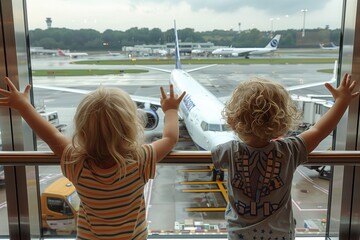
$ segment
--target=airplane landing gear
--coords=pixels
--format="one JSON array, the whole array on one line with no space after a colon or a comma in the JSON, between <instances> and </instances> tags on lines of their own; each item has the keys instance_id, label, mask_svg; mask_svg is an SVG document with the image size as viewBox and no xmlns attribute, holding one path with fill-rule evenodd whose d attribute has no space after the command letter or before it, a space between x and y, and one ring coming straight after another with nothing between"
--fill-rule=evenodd
<instances>
[{"instance_id":1,"label":"airplane landing gear","mask_svg":"<svg viewBox=\"0 0 360 240\"><path fill-rule=\"evenodd\" d=\"M220 181L224 181L224 171L213 168L212 171L212 181L216 181L217 179L218 177Z\"/></svg>"}]
</instances>

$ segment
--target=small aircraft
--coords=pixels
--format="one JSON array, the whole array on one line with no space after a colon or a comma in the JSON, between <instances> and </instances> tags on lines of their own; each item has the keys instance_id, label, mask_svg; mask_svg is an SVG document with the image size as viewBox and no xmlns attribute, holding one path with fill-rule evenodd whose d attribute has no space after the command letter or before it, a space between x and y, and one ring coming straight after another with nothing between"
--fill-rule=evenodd
<instances>
[{"instance_id":1,"label":"small aircraft","mask_svg":"<svg viewBox=\"0 0 360 240\"><path fill-rule=\"evenodd\" d=\"M58 53L59 52L55 49L45 49L42 47L30 47L30 53L36 55L47 55L56 56Z\"/></svg>"},{"instance_id":2,"label":"small aircraft","mask_svg":"<svg viewBox=\"0 0 360 240\"><path fill-rule=\"evenodd\" d=\"M168 51L164 49L153 49L152 53L155 55L166 56L168 53Z\"/></svg>"},{"instance_id":3,"label":"small aircraft","mask_svg":"<svg viewBox=\"0 0 360 240\"><path fill-rule=\"evenodd\" d=\"M319 43L320 48L324 50L338 50L339 48L340 47L336 45L332 42L329 44L332 46L325 46L325 44L321 43Z\"/></svg>"},{"instance_id":4,"label":"small aircraft","mask_svg":"<svg viewBox=\"0 0 360 240\"><path fill-rule=\"evenodd\" d=\"M199 44L197 47L192 49L191 51L191 55L200 55L205 54L205 50L202 48L201 47Z\"/></svg>"},{"instance_id":5,"label":"small aircraft","mask_svg":"<svg viewBox=\"0 0 360 240\"><path fill-rule=\"evenodd\" d=\"M230 56L243 56L248 59L250 55L260 55L267 54L273 52L277 49L281 36L282 35L278 34L263 48L232 48L234 47L226 48L221 48L215 49L212 53L213 55Z\"/></svg>"},{"instance_id":6,"label":"small aircraft","mask_svg":"<svg viewBox=\"0 0 360 240\"><path fill-rule=\"evenodd\" d=\"M121 54L122 53L116 52L114 52L108 51L108 55L113 56L120 56Z\"/></svg>"},{"instance_id":7,"label":"small aircraft","mask_svg":"<svg viewBox=\"0 0 360 240\"><path fill-rule=\"evenodd\" d=\"M80 56L88 56L88 53L82 52L64 52L63 50L59 49L57 49L59 57L60 56L67 56L71 58L76 58Z\"/></svg>"}]
</instances>

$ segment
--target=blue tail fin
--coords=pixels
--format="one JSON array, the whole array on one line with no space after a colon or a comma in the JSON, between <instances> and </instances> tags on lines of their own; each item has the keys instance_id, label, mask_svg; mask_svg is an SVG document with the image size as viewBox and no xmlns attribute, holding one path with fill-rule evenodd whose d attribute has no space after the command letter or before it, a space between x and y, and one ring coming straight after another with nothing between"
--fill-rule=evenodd
<instances>
[{"instance_id":1,"label":"blue tail fin","mask_svg":"<svg viewBox=\"0 0 360 240\"><path fill-rule=\"evenodd\" d=\"M181 69L180 55L179 44L177 32L176 26L176 22L174 19L174 25L175 41L175 68L177 69Z\"/></svg>"}]
</instances>

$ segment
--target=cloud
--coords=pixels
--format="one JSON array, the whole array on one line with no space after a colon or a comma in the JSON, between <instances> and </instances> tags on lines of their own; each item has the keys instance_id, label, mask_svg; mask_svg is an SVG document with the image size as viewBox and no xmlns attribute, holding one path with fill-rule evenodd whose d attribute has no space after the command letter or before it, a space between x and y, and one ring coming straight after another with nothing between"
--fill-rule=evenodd
<instances>
[{"instance_id":1,"label":"cloud","mask_svg":"<svg viewBox=\"0 0 360 240\"><path fill-rule=\"evenodd\" d=\"M183 0L176 3L185 3L189 5L193 11L197 11L206 9L215 12L225 13L228 12L234 12L242 8L252 8L261 10L269 14L275 15L279 15L292 14L298 12L302 9L305 9L311 7L311 10L314 11L324 8L329 1L327 0L304 0L300 1L278 0L273 0L265 3L264 5L264 0L221 0L223 1L215 0ZM135 0L131 2L133 6L140 4L152 2L159 4L165 4L171 6L176 5L173 0Z\"/></svg>"}]
</instances>

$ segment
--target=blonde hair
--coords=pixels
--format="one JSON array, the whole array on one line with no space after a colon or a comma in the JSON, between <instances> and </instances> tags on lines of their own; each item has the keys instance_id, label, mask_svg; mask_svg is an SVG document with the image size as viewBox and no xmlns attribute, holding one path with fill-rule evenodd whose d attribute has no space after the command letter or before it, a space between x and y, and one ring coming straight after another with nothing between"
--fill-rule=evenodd
<instances>
[{"instance_id":1,"label":"blonde hair","mask_svg":"<svg viewBox=\"0 0 360 240\"><path fill-rule=\"evenodd\" d=\"M299 124L300 122L301 115L286 89L281 84L274 81L254 77L246 81L240 83L233 93L231 98L224 108L223 115L230 127L237 133L240 138L245 137L254 137L267 141L282 136Z\"/></svg>"},{"instance_id":2,"label":"blonde hair","mask_svg":"<svg viewBox=\"0 0 360 240\"><path fill-rule=\"evenodd\" d=\"M78 106L74 118L74 122L75 128L72 143L74 149L71 155L71 162L78 161L93 161L97 166L101 166L102 161L106 161L113 160L117 163L119 168L120 178L126 175L126 164L136 162L142 154L141 145L143 138L143 125L136 105L127 93L120 89L100 87L85 97Z\"/></svg>"}]
</instances>

